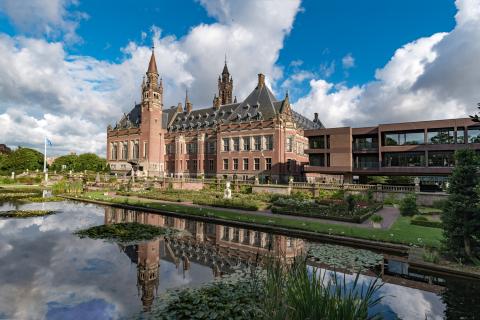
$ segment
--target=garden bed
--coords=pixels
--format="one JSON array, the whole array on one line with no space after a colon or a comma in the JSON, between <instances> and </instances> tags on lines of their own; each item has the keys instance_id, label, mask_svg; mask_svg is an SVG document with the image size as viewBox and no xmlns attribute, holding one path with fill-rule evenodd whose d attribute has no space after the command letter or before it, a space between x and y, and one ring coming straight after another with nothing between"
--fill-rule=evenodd
<instances>
[{"instance_id":1,"label":"garden bed","mask_svg":"<svg viewBox=\"0 0 480 320\"><path fill-rule=\"evenodd\" d=\"M435 219L435 216L416 215L411 218L410 223L413 225L423 226L427 227L438 228L443 228L443 225L441 220L439 219Z\"/></svg>"},{"instance_id":2,"label":"garden bed","mask_svg":"<svg viewBox=\"0 0 480 320\"><path fill-rule=\"evenodd\" d=\"M352 211L348 211L348 205L342 202L337 201L328 205L323 204L328 202L322 202L322 204L309 200L283 199L278 199L273 203L272 210L273 213L316 218L340 221L356 223L361 223L368 219L373 214L383 207L382 203L377 203L365 205L356 205Z\"/></svg>"}]
</instances>

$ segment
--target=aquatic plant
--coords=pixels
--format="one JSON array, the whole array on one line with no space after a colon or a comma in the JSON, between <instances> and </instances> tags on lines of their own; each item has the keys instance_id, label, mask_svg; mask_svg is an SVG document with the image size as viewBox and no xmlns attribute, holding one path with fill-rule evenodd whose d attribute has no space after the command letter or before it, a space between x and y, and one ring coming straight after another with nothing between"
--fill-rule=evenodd
<instances>
[{"instance_id":1,"label":"aquatic plant","mask_svg":"<svg viewBox=\"0 0 480 320\"><path fill-rule=\"evenodd\" d=\"M39 217L49 215L55 213L55 211L51 210L11 210L9 211L4 211L0 212L0 217L9 218L20 218Z\"/></svg>"},{"instance_id":2,"label":"aquatic plant","mask_svg":"<svg viewBox=\"0 0 480 320\"><path fill-rule=\"evenodd\" d=\"M313 244L308 247L307 256L310 258L334 268L345 269L358 272L376 267L383 263L383 255L375 253L371 251L362 249L356 249L342 246L327 244Z\"/></svg>"},{"instance_id":3,"label":"aquatic plant","mask_svg":"<svg viewBox=\"0 0 480 320\"><path fill-rule=\"evenodd\" d=\"M109 240L126 243L130 242L151 240L159 236L165 235L168 236L175 235L178 231L173 229L138 223L119 223L115 224L108 224L96 226L86 229L76 231L75 234L82 238L89 237L87 238Z\"/></svg>"}]
</instances>

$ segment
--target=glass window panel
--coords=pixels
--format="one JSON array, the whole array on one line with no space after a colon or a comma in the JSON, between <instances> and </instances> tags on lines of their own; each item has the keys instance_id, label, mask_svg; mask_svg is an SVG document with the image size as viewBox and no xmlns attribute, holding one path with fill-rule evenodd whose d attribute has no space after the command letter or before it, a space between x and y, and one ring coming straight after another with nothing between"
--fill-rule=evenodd
<instances>
[{"instance_id":1,"label":"glass window panel","mask_svg":"<svg viewBox=\"0 0 480 320\"><path fill-rule=\"evenodd\" d=\"M463 128L457 128L456 137L456 143L460 144L464 144L465 142L465 129Z\"/></svg>"},{"instance_id":2,"label":"glass window panel","mask_svg":"<svg viewBox=\"0 0 480 320\"><path fill-rule=\"evenodd\" d=\"M429 144L450 144L455 142L454 128L443 128L439 129L429 129L427 135L427 140Z\"/></svg>"},{"instance_id":3,"label":"glass window panel","mask_svg":"<svg viewBox=\"0 0 480 320\"><path fill-rule=\"evenodd\" d=\"M383 166L388 167L414 167L425 166L425 154L422 152L397 152L395 153L384 153L383 158Z\"/></svg>"},{"instance_id":4,"label":"glass window panel","mask_svg":"<svg viewBox=\"0 0 480 320\"><path fill-rule=\"evenodd\" d=\"M321 149L325 148L325 141L324 136L311 136L313 137L309 137L309 148L314 149Z\"/></svg>"},{"instance_id":5,"label":"glass window panel","mask_svg":"<svg viewBox=\"0 0 480 320\"><path fill-rule=\"evenodd\" d=\"M454 157L454 152L452 151L433 151L428 153L428 165L432 167L453 167L455 162Z\"/></svg>"},{"instance_id":6,"label":"glass window panel","mask_svg":"<svg viewBox=\"0 0 480 320\"><path fill-rule=\"evenodd\" d=\"M471 128L468 128L468 142L471 143L480 143L480 127L475 127Z\"/></svg>"}]
</instances>

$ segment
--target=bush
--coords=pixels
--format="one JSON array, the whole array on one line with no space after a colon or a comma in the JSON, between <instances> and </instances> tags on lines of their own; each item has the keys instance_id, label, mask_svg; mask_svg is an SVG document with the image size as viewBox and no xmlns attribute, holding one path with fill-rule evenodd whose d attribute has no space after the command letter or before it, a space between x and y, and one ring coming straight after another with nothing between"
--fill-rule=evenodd
<instances>
[{"instance_id":1,"label":"bush","mask_svg":"<svg viewBox=\"0 0 480 320\"><path fill-rule=\"evenodd\" d=\"M416 215L414 216L413 216L412 220L421 221L429 221L427 217L420 215Z\"/></svg>"},{"instance_id":2,"label":"bush","mask_svg":"<svg viewBox=\"0 0 480 320\"><path fill-rule=\"evenodd\" d=\"M348 195L345 200L346 200L347 206L349 212L353 212L355 208L356 202L356 200L354 196L352 195Z\"/></svg>"},{"instance_id":3,"label":"bush","mask_svg":"<svg viewBox=\"0 0 480 320\"><path fill-rule=\"evenodd\" d=\"M447 202L447 200L437 200L432 203L432 207L438 209L442 210L443 211Z\"/></svg>"},{"instance_id":4,"label":"bush","mask_svg":"<svg viewBox=\"0 0 480 320\"><path fill-rule=\"evenodd\" d=\"M16 182L12 179L8 177L0 177L0 184L12 184Z\"/></svg>"},{"instance_id":5,"label":"bush","mask_svg":"<svg viewBox=\"0 0 480 320\"><path fill-rule=\"evenodd\" d=\"M419 211L416 202L416 195L413 193L408 193L400 203L400 212L402 216L413 216L419 214Z\"/></svg>"},{"instance_id":6,"label":"bush","mask_svg":"<svg viewBox=\"0 0 480 320\"><path fill-rule=\"evenodd\" d=\"M371 216L370 220L375 223L381 223L383 221L383 217L377 214L375 214Z\"/></svg>"},{"instance_id":7,"label":"bush","mask_svg":"<svg viewBox=\"0 0 480 320\"><path fill-rule=\"evenodd\" d=\"M295 191L293 192L292 192L290 197L297 200L308 200L313 198L313 196L310 192L300 191Z\"/></svg>"},{"instance_id":8,"label":"bush","mask_svg":"<svg viewBox=\"0 0 480 320\"><path fill-rule=\"evenodd\" d=\"M399 204L400 201L396 198L397 197L391 196L390 195L386 197L383 202L386 205L390 205Z\"/></svg>"}]
</instances>

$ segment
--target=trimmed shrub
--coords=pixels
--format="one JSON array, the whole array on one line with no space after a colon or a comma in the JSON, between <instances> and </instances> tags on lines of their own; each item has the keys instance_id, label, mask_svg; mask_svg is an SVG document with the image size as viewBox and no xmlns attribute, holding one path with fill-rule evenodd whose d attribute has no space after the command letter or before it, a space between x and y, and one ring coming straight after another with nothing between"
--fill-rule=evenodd
<instances>
[{"instance_id":1,"label":"trimmed shrub","mask_svg":"<svg viewBox=\"0 0 480 320\"><path fill-rule=\"evenodd\" d=\"M211 198L197 198L193 200L194 204L211 206L216 207L233 208L242 210L255 211L259 210L261 204L256 201L242 199L236 198L229 199Z\"/></svg>"},{"instance_id":2,"label":"trimmed shrub","mask_svg":"<svg viewBox=\"0 0 480 320\"><path fill-rule=\"evenodd\" d=\"M432 221L416 220L412 219L410 222L411 225L415 225L427 227L436 228L442 228L443 226L442 222L438 221Z\"/></svg>"},{"instance_id":3,"label":"trimmed shrub","mask_svg":"<svg viewBox=\"0 0 480 320\"><path fill-rule=\"evenodd\" d=\"M383 221L383 217L377 214L373 214L370 218L371 221L375 223L381 223Z\"/></svg>"},{"instance_id":4,"label":"trimmed shrub","mask_svg":"<svg viewBox=\"0 0 480 320\"><path fill-rule=\"evenodd\" d=\"M402 216L413 216L419 214L419 211L416 202L416 195L413 193L408 193L400 203L400 212Z\"/></svg>"}]
</instances>

